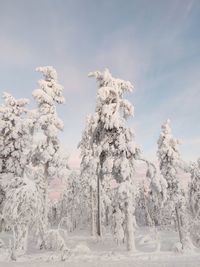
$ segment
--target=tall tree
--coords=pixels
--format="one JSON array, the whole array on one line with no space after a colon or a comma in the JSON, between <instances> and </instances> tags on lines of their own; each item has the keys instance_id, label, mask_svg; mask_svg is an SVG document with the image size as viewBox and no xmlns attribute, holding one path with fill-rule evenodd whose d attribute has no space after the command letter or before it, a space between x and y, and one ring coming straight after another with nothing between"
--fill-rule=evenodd
<instances>
[{"instance_id":1,"label":"tall tree","mask_svg":"<svg viewBox=\"0 0 200 267\"><path fill-rule=\"evenodd\" d=\"M133 212L132 208L134 200L134 187L133 182L135 161L139 155L139 150L134 141L134 133L126 126L127 118L133 114L133 108L130 102L123 98L124 93L132 91L132 87L131 83L115 78L114 79L107 68L103 73L98 71L89 73L89 77L95 77L98 83L98 92L95 113L91 116L89 125L90 131L86 131L88 142L88 149L90 152L93 159L93 167L95 168L97 189L97 234L101 237L101 195L102 187L105 179L113 179L117 186L112 189L115 193L113 199L113 205L116 206L114 199L118 198L118 205L124 215L126 227L126 232L125 234L128 250L134 250ZM85 134L82 139L84 143Z\"/></svg>"},{"instance_id":2,"label":"tall tree","mask_svg":"<svg viewBox=\"0 0 200 267\"><path fill-rule=\"evenodd\" d=\"M180 171L181 162L180 155L178 148L179 142L177 139L173 138L172 132L169 124L170 122L168 119L162 126L162 131L159 138L158 143L158 156L160 169L161 173L166 180L167 184L167 202L172 214L176 217L176 221L178 228L179 236L182 247L183 250L187 249L189 245L190 241L189 239L187 225L187 221L186 217L187 215L185 194L181 188L180 183L178 176L178 172Z\"/></svg>"},{"instance_id":3,"label":"tall tree","mask_svg":"<svg viewBox=\"0 0 200 267\"><path fill-rule=\"evenodd\" d=\"M189 197L188 195L189 201L189 207L191 212L190 221L190 226L191 224L190 231L191 235L194 242L199 248L200 244L200 159L196 160L198 161L192 163L190 167L191 180L189 184Z\"/></svg>"},{"instance_id":4,"label":"tall tree","mask_svg":"<svg viewBox=\"0 0 200 267\"><path fill-rule=\"evenodd\" d=\"M29 100L25 99L21 99L17 100L14 97L7 93L3 94L4 103L0 109L0 118L1 122L0 127L0 172L2 175L11 174L14 176L21 176L23 173L28 160L28 153L30 153L30 146L31 142L30 135L30 120L24 116L27 112L26 106Z\"/></svg>"},{"instance_id":5,"label":"tall tree","mask_svg":"<svg viewBox=\"0 0 200 267\"><path fill-rule=\"evenodd\" d=\"M11 95L5 92L3 96L4 102L0 108L0 195L1 193L0 200L1 213L6 194L6 190L12 178L18 176L22 177L26 166L28 164L30 156L32 138L31 131L33 121L25 115L28 111L26 108L28 101L27 99L21 99L17 100Z\"/></svg>"},{"instance_id":6,"label":"tall tree","mask_svg":"<svg viewBox=\"0 0 200 267\"><path fill-rule=\"evenodd\" d=\"M98 160L97 155L94 155L91 142L94 128L93 124L93 120L92 116L88 116L86 123L86 126L82 135L82 139L78 146L80 148L81 152L81 180L80 180L82 187L82 191L81 196L85 205L85 210L90 212L87 215L89 218L91 230L91 235L94 236L97 234L96 219L96 209L97 197L96 199L97 191L97 164Z\"/></svg>"},{"instance_id":7,"label":"tall tree","mask_svg":"<svg viewBox=\"0 0 200 267\"><path fill-rule=\"evenodd\" d=\"M29 112L26 108L28 101L27 99L21 99L17 100L9 94L5 93L3 97L4 99L4 103L0 109L0 118L1 122L0 129L0 138L1 182L4 180L4 192L5 198L2 206L3 210L2 215L8 225L10 225L13 230L14 242L14 247L15 251L25 252L26 248L26 240L28 228L28 221L30 222L32 218L31 214L34 213L32 206L33 202L29 201L32 196L32 184L28 182L27 175L27 171L31 156L33 138L32 133L34 122ZM37 205L37 198L36 196L34 205Z\"/></svg>"},{"instance_id":8,"label":"tall tree","mask_svg":"<svg viewBox=\"0 0 200 267\"><path fill-rule=\"evenodd\" d=\"M43 167L43 175L39 177L41 177L41 185L43 185L43 204L42 227L41 232L45 232L47 228L48 222L48 181L52 176L56 174L57 164L59 164L58 156L60 148L60 143L58 138L58 134L63 128L63 124L61 120L58 116L56 110L56 104L63 104L65 100L63 94L63 87L58 83L56 70L53 67L47 66L37 68L36 70L42 73L44 78L38 82L40 88L33 91L33 96L38 104L38 108L36 112L36 119L37 123L35 126L35 131L43 136L42 140L36 148L34 155L32 159L34 166L38 166ZM41 246L45 246L44 244Z\"/></svg>"}]
</instances>

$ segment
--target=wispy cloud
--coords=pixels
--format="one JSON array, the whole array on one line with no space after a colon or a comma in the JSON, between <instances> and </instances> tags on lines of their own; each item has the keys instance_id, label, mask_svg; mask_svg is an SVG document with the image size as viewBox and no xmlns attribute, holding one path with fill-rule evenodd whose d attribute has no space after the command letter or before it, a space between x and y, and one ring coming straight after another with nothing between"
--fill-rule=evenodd
<instances>
[{"instance_id":1,"label":"wispy cloud","mask_svg":"<svg viewBox=\"0 0 200 267\"><path fill-rule=\"evenodd\" d=\"M16 97L31 95L37 80L37 76L34 72L34 68L38 65L54 65L57 69L60 83L65 86L66 105L57 109L65 124L65 132L60 136L72 152L71 161L73 166L77 166L79 161L76 146L81 137L86 115L94 111L96 95L96 84L94 80L87 78L87 74L90 70L109 68L114 76L131 81L135 87L135 91L127 97L135 106L135 118L130 121L130 125L135 127L137 140L143 147L145 153L151 157L156 153L156 143L160 130L161 123L167 118L171 118L174 135L184 140L197 140L200 133L200 127L198 123L200 113L199 109L200 103L199 91L200 54L199 50L200 38L198 27L200 20L199 16L200 6L199 1L191 0L145 1L118 1L113 0L96 2L87 0L67 1L14 1L7 1L1 4L0 15L0 69L6 69L7 75L2 75L0 81L2 90L9 85ZM182 148L184 157L193 158L198 155L199 143L183 143Z\"/></svg>"}]
</instances>

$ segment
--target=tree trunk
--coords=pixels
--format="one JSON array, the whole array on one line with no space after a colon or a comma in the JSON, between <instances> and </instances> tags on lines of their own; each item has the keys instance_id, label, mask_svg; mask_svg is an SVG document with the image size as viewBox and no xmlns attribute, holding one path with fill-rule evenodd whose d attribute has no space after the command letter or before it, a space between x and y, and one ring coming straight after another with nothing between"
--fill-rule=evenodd
<instances>
[{"instance_id":1,"label":"tree trunk","mask_svg":"<svg viewBox=\"0 0 200 267\"><path fill-rule=\"evenodd\" d=\"M105 214L106 226L110 225L109 224L109 209L110 208L106 207L106 216Z\"/></svg>"},{"instance_id":2,"label":"tree trunk","mask_svg":"<svg viewBox=\"0 0 200 267\"><path fill-rule=\"evenodd\" d=\"M179 236L180 243L182 244L182 248L184 249L182 232L181 228L181 224L180 219L179 210L177 206L176 204L175 209L177 221L177 224Z\"/></svg>"},{"instance_id":3,"label":"tree trunk","mask_svg":"<svg viewBox=\"0 0 200 267\"><path fill-rule=\"evenodd\" d=\"M28 226L24 224L18 224L13 227L14 242L14 246L13 247L16 254L20 255L25 253L27 248L27 242Z\"/></svg>"},{"instance_id":4,"label":"tree trunk","mask_svg":"<svg viewBox=\"0 0 200 267\"><path fill-rule=\"evenodd\" d=\"M102 236L101 225L101 195L100 180L100 175L98 175L97 178L97 234L100 238Z\"/></svg>"},{"instance_id":5,"label":"tree trunk","mask_svg":"<svg viewBox=\"0 0 200 267\"><path fill-rule=\"evenodd\" d=\"M48 161L44 166L44 183L43 200L43 205L42 210L41 219L39 223L39 233L38 246L41 250L42 249L46 248L45 233L47 232L48 224Z\"/></svg>"},{"instance_id":6,"label":"tree trunk","mask_svg":"<svg viewBox=\"0 0 200 267\"><path fill-rule=\"evenodd\" d=\"M43 219L45 230L47 230L48 222L48 161L45 165L45 169L44 176L45 182L44 197L44 212L43 217L44 215Z\"/></svg>"},{"instance_id":7,"label":"tree trunk","mask_svg":"<svg viewBox=\"0 0 200 267\"><path fill-rule=\"evenodd\" d=\"M127 250L130 251L135 251L135 245L134 234L133 219L133 215L131 211L131 206L132 202L129 198L128 201L126 203L126 234Z\"/></svg>"},{"instance_id":8,"label":"tree trunk","mask_svg":"<svg viewBox=\"0 0 200 267\"><path fill-rule=\"evenodd\" d=\"M96 235L95 218L95 214L94 205L94 199L92 186L90 186L90 193L91 209L91 235L94 236Z\"/></svg>"}]
</instances>

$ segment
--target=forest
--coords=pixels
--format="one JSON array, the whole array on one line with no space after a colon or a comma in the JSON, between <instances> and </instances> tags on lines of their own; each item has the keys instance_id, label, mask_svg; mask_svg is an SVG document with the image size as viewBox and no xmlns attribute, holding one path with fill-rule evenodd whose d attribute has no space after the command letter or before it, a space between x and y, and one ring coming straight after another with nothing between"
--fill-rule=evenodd
<instances>
[{"instance_id":1,"label":"forest","mask_svg":"<svg viewBox=\"0 0 200 267\"><path fill-rule=\"evenodd\" d=\"M193 162L187 162L183 160L179 150L180 141L173 136L170 120L166 118L158 132L157 151L155 151L157 158L156 162L146 157L140 146L136 143L134 130L128 126L128 119L134 115L134 106L125 98L127 93L131 93L133 89L131 82L113 77L109 70L90 72L88 76L94 78L97 82L95 111L87 117L81 140L77 146L80 151L81 163L78 170L70 167L68 163L68 157L69 151L64 150L59 135L64 128L63 122L57 113L57 106L64 104L63 87L58 81L56 70L50 66L36 68L42 76L38 83L38 89L34 90L32 94L36 107L29 108L29 99L17 99L9 93L3 93L3 102L0 107L0 260L5 262L31 260L39 254L43 261L67 261L92 257L116 258L120 255L119 262L129 258L133 260L140 255L141 259L150 254L157 255L161 258L164 252L173 257L196 257L200 261L200 158ZM55 201L50 195L50 190L57 190L51 186L55 179L59 179L62 189L61 193ZM139 175L137 170L142 171L143 175Z\"/></svg>"}]
</instances>

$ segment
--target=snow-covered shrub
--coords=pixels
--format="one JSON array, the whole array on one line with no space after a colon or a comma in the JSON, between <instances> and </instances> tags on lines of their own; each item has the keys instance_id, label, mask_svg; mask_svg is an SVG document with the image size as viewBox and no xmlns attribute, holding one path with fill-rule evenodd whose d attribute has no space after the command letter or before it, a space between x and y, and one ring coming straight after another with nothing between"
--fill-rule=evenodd
<instances>
[{"instance_id":1,"label":"snow-covered shrub","mask_svg":"<svg viewBox=\"0 0 200 267\"><path fill-rule=\"evenodd\" d=\"M66 246L64 238L62 237L59 231L59 229L49 229L45 234L45 239L46 249L50 249L58 251L62 251Z\"/></svg>"},{"instance_id":2,"label":"snow-covered shrub","mask_svg":"<svg viewBox=\"0 0 200 267\"><path fill-rule=\"evenodd\" d=\"M91 251L89 247L88 247L86 243L79 243L73 250L75 253L80 254L87 254L91 253Z\"/></svg>"},{"instance_id":3,"label":"snow-covered shrub","mask_svg":"<svg viewBox=\"0 0 200 267\"><path fill-rule=\"evenodd\" d=\"M12 179L12 180L6 193L6 198L3 209L3 216L6 221L11 227L13 231L14 239L14 243L13 247L17 254L24 253L26 251L27 241L27 236L30 224L34 221L37 221L41 212L41 200L39 191L35 182L26 177L22 178L20 177L16 177Z\"/></svg>"}]
</instances>

